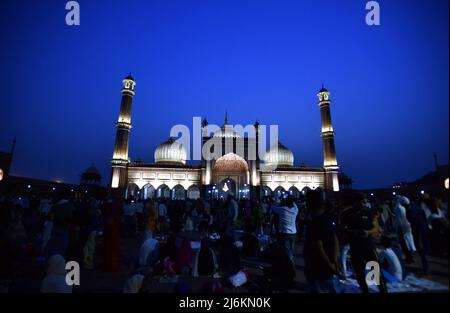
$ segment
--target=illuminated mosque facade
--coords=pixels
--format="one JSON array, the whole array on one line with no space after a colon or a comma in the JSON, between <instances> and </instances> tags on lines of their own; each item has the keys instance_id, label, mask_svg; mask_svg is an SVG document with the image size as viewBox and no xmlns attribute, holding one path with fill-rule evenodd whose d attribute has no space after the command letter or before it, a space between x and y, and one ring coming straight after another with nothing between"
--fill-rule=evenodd
<instances>
[{"instance_id":1,"label":"illuminated mosque facade","mask_svg":"<svg viewBox=\"0 0 450 313\"><path fill-rule=\"evenodd\" d=\"M123 190L125 197L185 199L212 198L226 198L230 193L239 199L259 199L265 196L273 196L277 197L287 194L296 197L310 189L319 189L327 193L339 191L338 171L339 167L336 158L334 139L335 135L332 124L330 108L331 102L328 90L323 87L317 94L322 126L321 134L323 147L323 166L318 168L295 166L293 152L279 142L276 143L276 149L269 149L261 160L258 153L259 125L257 121L254 125L254 136L243 136L234 130L233 126L229 125L227 115L221 128L211 133L205 118L202 123L202 148L213 143L222 148L220 154L213 158L206 155L195 165L187 164L188 154L184 146L172 137L156 147L154 154L154 163L131 161L128 156L132 106L136 83L130 73L123 81L121 106L118 120L116 124L116 136L112 163L111 187Z\"/></svg>"}]
</instances>

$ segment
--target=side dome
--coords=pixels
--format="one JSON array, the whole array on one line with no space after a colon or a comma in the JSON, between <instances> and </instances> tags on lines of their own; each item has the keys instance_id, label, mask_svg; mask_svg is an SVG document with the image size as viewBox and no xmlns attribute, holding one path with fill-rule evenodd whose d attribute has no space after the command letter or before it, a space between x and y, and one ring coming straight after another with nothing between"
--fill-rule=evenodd
<instances>
[{"instance_id":1,"label":"side dome","mask_svg":"<svg viewBox=\"0 0 450 313\"><path fill-rule=\"evenodd\" d=\"M155 162L158 163L181 164L186 164L187 152L183 145L176 141L175 137L170 137L168 140L158 146L157 147L154 154Z\"/></svg>"},{"instance_id":2,"label":"side dome","mask_svg":"<svg viewBox=\"0 0 450 313\"><path fill-rule=\"evenodd\" d=\"M275 165L279 167L292 167L294 163L294 157L292 151L290 150L285 146L279 142L278 143L278 149L274 148L275 144L264 156L264 161L265 165Z\"/></svg>"}]
</instances>

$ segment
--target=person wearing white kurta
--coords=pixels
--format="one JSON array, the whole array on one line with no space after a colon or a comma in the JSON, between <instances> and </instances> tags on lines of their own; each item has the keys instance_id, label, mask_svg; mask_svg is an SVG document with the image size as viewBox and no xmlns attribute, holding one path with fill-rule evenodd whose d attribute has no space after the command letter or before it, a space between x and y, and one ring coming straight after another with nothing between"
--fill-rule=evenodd
<instances>
[{"instance_id":1,"label":"person wearing white kurta","mask_svg":"<svg viewBox=\"0 0 450 313\"><path fill-rule=\"evenodd\" d=\"M406 210L405 206L409 205L410 202L408 198L403 196L396 196L396 205L394 209L395 219L395 228L398 234L402 233L407 249L411 252L415 252L416 250L412 233L412 229L410 224L406 216Z\"/></svg>"}]
</instances>

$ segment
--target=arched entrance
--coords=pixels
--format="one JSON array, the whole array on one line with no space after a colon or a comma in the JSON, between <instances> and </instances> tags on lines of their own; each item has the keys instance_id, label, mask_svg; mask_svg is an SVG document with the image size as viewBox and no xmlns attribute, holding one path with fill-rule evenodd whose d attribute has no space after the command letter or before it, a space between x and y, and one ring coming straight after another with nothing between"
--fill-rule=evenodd
<instances>
[{"instance_id":1,"label":"arched entrance","mask_svg":"<svg viewBox=\"0 0 450 313\"><path fill-rule=\"evenodd\" d=\"M214 164L212 176L213 184L213 189L211 189L211 195L214 199L216 197L220 199L225 198L228 194L233 193L237 199L249 197L249 189L248 185L249 181L249 168L246 160L240 156L234 153L228 153L217 159Z\"/></svg>"},{"instance_id":2,"label":"arched entrance","mask_svg":"<svg viewBox=\"0 0 450 313\"><path fill-rule=\"evenodd\" d=\"M155 189L151 184L148 184L144 185L141 191L141 197L144 199L150 199L154 198L155 194Z\"/></svg>"},{"instance_id":3,"label":"arched entrance","mask_svg":"<svg viewBox=\"0 0 450 313\"><path fill-rule=\"evenodd\" d=\"M159 186L156 192L156 197L159 198L164 198L169 199L171 195L171 191L169 187L166 185L164 184Z\"/></svg>"},{"instance_id":4,"label":"arched entrance","mask_svg":"<svg viewBox=\"0 0 450 313\"><path fill-rule=\"evenodd\" d=\"M140 190L138 186L134 183L130 183L127 187L125 195L126 200L127 199L136 199L140 197Z\"/></svg>"},{"instance_id":5,"label":"arched entrance","mask_svg":"<svg viewBox=\"0 0 450 313\"><path fill-rule=\"evenodd\" d=\"M226 199L229 194L236 196L234 197L238 197L237 188L237 184L235 180L231 178L226 178L221 181L218 185L218 195L220 199Z\"/></svg>"},{"instance_id":6,"label":"arched entrance","mask_svg":"<svg viewBox=\"0 0 450 313\"><path fill-rule=\"evenodd\" d=\"M186 192L183 186L179 185L176 185L172 190L172 199L175 200L185 200L186 196Z\"/></svg>"},{"instance_id":7,"label":"arched entrance","mask_svg":"<svg viewBox=\"0 0 450 313\"><path fill-rule=\"evenodd\" d=\"M308 187L304 187L301 192L302 194L302 195L306 196L307 194L307 193L312 189Z\"/></svg>"},{"instance_id":8,"label":"arched entrance","mask_svg":"<svg viewBox=\"0 0 450 313\"><path fill-rule=\"evenodd\" d=\"M261 190L262 196L265 197L272 197L272 191L266 184Z\"/></svg>"},{"instance_id":9,"label":"arched entrance","mask_svg":"<svg viewBox=\"0 0 450 313\"><path fill-rule=\"evenodd\" d=\"M274 196L277 198L279 198L283 197L283 196L285 193L286 192L284 188L280 186L276 188L274 192Z\"/></svg>"},{"instance_id":10,"label":"arched entrance","mask_svg":"<svg viewBox=\"0 0 450 313\"><path fill-rule=\"evenodd\" d=\"M294 198L298 199L300 196L300 191L294 186L293 186L289 188L289 195Z\"/></svg>"},{"instance_id":11,"label":"arched entrance","mask_svg":"<svg viewBox=\"0 0 450 313\"><path fill-rule=\"evenodd\" d=\"M189 187L187 191L187 198L190 199L195 200L200 198L200 190L198 186L194 185L193 185Z\"/></svg>"}]
</instances>

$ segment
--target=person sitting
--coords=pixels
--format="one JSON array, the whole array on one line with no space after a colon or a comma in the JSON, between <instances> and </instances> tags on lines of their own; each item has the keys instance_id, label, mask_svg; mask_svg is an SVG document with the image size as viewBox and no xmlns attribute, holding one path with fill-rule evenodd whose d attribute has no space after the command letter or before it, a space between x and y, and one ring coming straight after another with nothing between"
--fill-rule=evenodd
<instances>
[{"instance_id":1,"label":"person sitting","mask_svg":"<svg viewBox=\"0 0 450 313\"><path fill-rule=\"evenodd\" d=\"M52 256L48 259L48 263L47 267L46 276L43 280L40 289L41 293L72 293L72 286L66 283L66 262L63 256L58 254Z\"/></svg>"},{"instance_id":2,"label":"person sitting","mask_svg":"<svg viewBox=\"0 0 450 313\"><path fill-rule=\"evenodd\" d=\"M159 243L156 239L150 237L143 242L140 249L139 260L139 266L144 267L148 266L152 266L156 261L158 259Z\"/></svg>"},{"instance_id":3,"label":"person sitting","mask_svg":"<svg viewBox=\"0 0 450 313\"><path fill-rule=\"evenodd\" d=\"M381 239L382 248L378 250L380 264L385 271L390 275L391 275L398 281L403 281L403 273L401 263L394 251L392 250L393 243L391 238L387 236L382 236Z\"/></svg>"}]
</instances>

